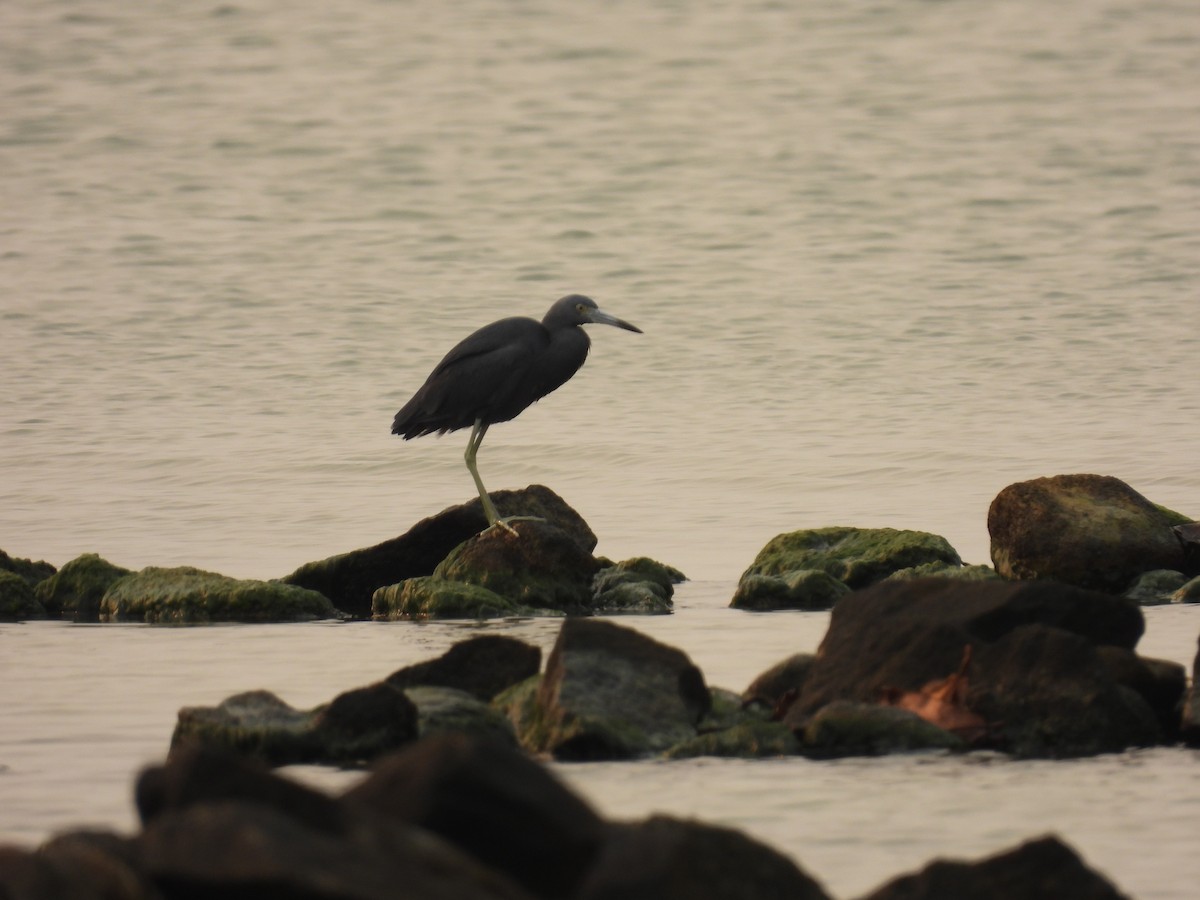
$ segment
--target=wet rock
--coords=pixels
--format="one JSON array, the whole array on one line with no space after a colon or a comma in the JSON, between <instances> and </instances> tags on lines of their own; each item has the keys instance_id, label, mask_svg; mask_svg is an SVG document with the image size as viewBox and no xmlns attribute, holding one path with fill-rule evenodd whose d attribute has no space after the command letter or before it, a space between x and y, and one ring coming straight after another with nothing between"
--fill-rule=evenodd
<instances>
[{"instance_id":1,"label":"wet rock","mask_svg":"<svg viewBox=\"0 0 1200 900\"><path fill-rule=\"evenodd\" d=\"M783 855L735 830L659 815L641 822L613 828L596 862L576 894L577 900L722 900L829 900L821 885Z\"/></svg>"},{"instance_id":2,"label":"wet rock","mask_svg":"<svg viewBox=\"0 0 1200 900\"><path fill-rule=\"evenodd\" d=\"M899 570L888 576L888 580L912 580L931 577L948 578L972 581L985 580L998 580L1000 576L993 567L982 565L955 565L940 561Z\"/></svg>"},{"instance_id":3,"label":"wet rock","mask_svg":"<svg viewBox=\"0 0 1200 900\"><path fill-rule=\"evenodd\" d=\"M1193 603L1200 602L1200 576L1192 579L1183 585L1171 595L1171 602L1189 602Z\"/></svg>"},{"instance_id":4,"label":"wet rock","mask_svg":"<svg viewBox=\"0 0 1200 900\"><path fill-rule=\"evenodd\" d=\"M824 571L813 569L799 569L779 575L751 574L741 577L729 606L736 608L755 611L769 611L789 609L800 610L829 610L839 598L851 590L845 584Z\"/></svg>"},{"instance_id":5,"label":"wet rock","mask_svg":"<svg viewBox=\"0 0 1200 900\"><path fill-rule=\"evenodd\" d=\"M418 712L418 735L423 738L445 733L459 733L477 736L516 748L517 742L512 723L504 714L468 693L453 688L438 686L413 686L405 689L405 694L416 705Z\"/></svg>"},{"instance_id":6,"label":"wet rock","mask_svg":"<svg viewBox=\"0 0 1200 900\"><path fill-rule=\"evenodd\" d=\"M44 561L35 561L25 558L16 558L12 557L4 551L0 549L0 571L8 571L20 577L32 588L42 581L52 576L56 571L53 565Z\"/></svg>"},{"instance_id":7,"label":"wet rock","mask_svg":"<svg viewBox=\"0 0 1200 900\"><path fill-rule=\"evenodd\" d=\"M1049 836L1022 844L1017 848L973 863L937 860L931 863L918 873L900 877L880 887L861 900L942 900L946 898L970 898L974 900L1009 900L1020 897L1024 900L1125 900L1125 896L1101 875L1087 866L1073 850L1055 837Z\"/></svg>"},{"instance_id":8,"label":"wet rock","mask_svg":"<svg viewBox=\"0 0 1200 900\"><path fill-rule=\"evenodd\" d=\"M569 619L564 622L538 687L534 722L522 738L523 744L561 759L622 759L657 753L696 734L696 725L712 703L701 672L682 651L666 646L634 630L596 619Z\"/></svg>"},{"instance_id":9,"label":"wet rock","mask_svg":"<svg viewBox=\"0 0 1200 900\"><path fill-rule=\"evenodd\" d=\"M238 579L189 567L165 568L150 567L115 581L100 600L99 619L108 622L141 622L161 624L184 624L218 622L283 622L338 618L342 615L326 598L319 593L283 583Z\"/></svg>"},{"instance_id":10,"label":"wet rock","mask_svg":"<svg viewBox=\"0 0 1200 900\"><path fill-rule=\"evenodd\" d=\"M1188 579L1183 573L1170 570L1153 570L1137 576L1129 587L1121 595L1144 606L1164 604L1172 602L1172 595L1184 585Z\"/></svg>"},{"instance_id":11,"label":"wet rock","mask_svg":"<svg viewBox=\"0 0 1200 900\"><path fill-rule=\"evenodd\" d=\"M317 591L330 598L337 607L354 616L363 618L372 616L372 598L378 589L415 577L432 575L439 564L456 547L485 528L487 524L479 502L477 497L470 502L449 508L434 516L422 520L402 535L368 548L356 550L304 565L282 580ZM554 492L542 485L531 485L523 490L491 492L491 497L502 515L524 515L540 517L572 538L584 553L591 554L597 540L584 520Z\"/></svg>"},{"instance_id":12,"label":"wet rock","mask_svg":"<svg viewBox=\"0 0 1200 900\"><path fill-rule=\"evenodd\" d=\"M639 557L601 568L592 579L592 611L597 614L670 614L673 610L673 585L687 579L678 570L645 557Z\"/></svg>"},{"instance_id":13,"label":"wet rock","mask_svg":"<svg viewBox=\"0 0 1200 900\"><path fill-rule=\"evenodd\" d=\"M381 762L369 777L344 795L345 803L368 808L385 817L416 825L433 832L479 862L505 874L538 898L573 897L573 890L590 865L607 833L601 818L542 767L524 755L501 746L460 736L447 735L421 742Z\"/></svg>"},{"instance_id":14,"label":"wet rock","mask_svg":"<svg viewBox=\"0 0 1200 900\"><path fill-rule=\"evenodd\" d=\"M794 699L802 689L815 658L813 654L799 652L777 663L756 677L742 694L742 699L745 704L757 704L773 710L787 699Z\"/></svg>"},{"instance_id":15,"label":"wet rock","mask_svg":"<svg viewBox=\"0 0 1200 900\"><path fill-rule=\"evenodd\" d=\"M1181 719L1180 736L1185 743L1194 747L1200 747L1200 648L1193 662L1191 685L1184 698Z\"/></svg>"},{"instance_id":16,"label":"wet rock","mask_svg":"<svg viewBox=\"0 0 1200 900\"><path fill-rule=\"evenodd\" d=\"M1155 743L1162 739L1153 712L1139 694L1118 682L1104 665L1096 645L1133 648L1144 627L1140 610L1126 599L1046 582L965 582L933 579L909 582L886 582L844 597L833 610L830 627L796 702L789 708L784 721L801 731L815 712L837 700L876 704L893 692L914 692L959 670L966 646L971 648L967 706L999 729L994 736L1004 750L1023 756L1083 755Z\"/></svg>"},{"instance_id":17,"label":"wet rock","mask_svg":"<svg viewBox=\"0 0 1200 900\"><path fill-rule=\"evenodd\" d=\"M701 757L712 757L753 759L794 755L800 752L800 743L790 728L781 723L758 719L747 720L719 730L701 733L668 749L663 756L669 759L683 759Z\"/></svg>"},{"instance_id":18,"label":"wet rock","mask_svg":"<svg viewBox=\"0 0 1200 900\"><path fill-rule=\"evenodd\" d=\"M24 578L9 570L0 569L0 621L20 621L30 619L46 618L46 609L35 599L34 590Z\"/></svg>"},{"instance_id":19,"label":"wet rock","mask_svg":"<svg viewBox=\"0 0 1200 900\"><path fill-rule=\"evenodd\" d=\"M1184 548L1163 511L1125 483L1113 477L1087 474L1056 476L1012 484L1002 490L992 502L988 515L992 559L999 574L1010 579L1052 579L1076 586L1113 592L1122 591L1138 574L1157 569L1185 570Z\"/></svg>"},{"instance_id":20,"label":"wet rock","mask_svg":"<svg viewBox=\"0 0 1200 900\"><path fill-rule=\"evenodd\" d=\"M268 691L253 691L235 695L214 707L189 707L180 709L171 747L191 741L256 758L267 764L321 763L350 766L367 761L416 739L418 731L418 714L414 703L399 689L384 682L342 693L329 703L310 710L297 710Z\"/></svg>"},{"instance_id":21,"label":"wet rock","mask_svg":"<svg viewBox=\"0 0 1200 900\"><path fill-rule=\"evenodd\" d=\"M101 600L110 587L123 577L132 574L131 570L112 564L94 553L81 555L67 563L56 573L38 584L34 595L52 616L69 616L78 622L99 622Z\"/></svg>"},{"instance_id":22,"label":"wet rock","mask_svg":"<svg viewBox=\"0 0 1200 900\"><path fill-rule=\"evenodd\" d=\"M801 725L785 719L785 724L795 726L802 738L802 753L819 758L888 754L926 750L963 750L968 747L961 738L926 721L912 712L891 706L843 701L827 704Z\"/></svg>"},{"instance_id":23,"label":"wet rock","mask_svg":"<svg viewBox=\"0 0 1200 900\"><path fill-rule=\"evenodd\" d=\"M1098 646L1096 650L1102 663L1115 682L1136 691L1151 709L1167 742L1176 740L1179 732L1181 706L1187 687L1187 673L1184 666L1172 661L1142 657L1125 649L1108 646Z\"/></svg>"},{"instance_id":24,"label":"wet rock","mask_svg":"<svg viewBox=\"0 0 1200 900\"><path fill-rule=\"evenodd\" d=\"M479 620L548 614L553 611L536 609L516 603L482 586L431 576L421 576L379 589L372 595L371 618L378 620L474 619Z\"/></svg>"},{"instance_id":25,"label":"wet rock","mask_svg":"<svg viewBox=\"0 0 1200 900\"><path fill-rule=\"evenodd\" d=\"M896 571L937 562L960 567L962 558L944 538L929 533L882 528L826 527L778 535L765 545L741 579L756 575L783 577L792 572L813 569L822 571L852 588L861 588L881 580Z\"/></svg>"},{"instance_id":26,"label":"wet rock","mask_svg":"<svg viewBox=\"0 0 1200 900\"><path fill-rule=\"evenodd\" d=\"M434 685L454 688L465 691L485 702L491 701L496 695L536 674L540 670L541 649L517 639L501 635L482 635L455 643L441 657L409 666L392 673L384 680L401 689L423 685Z\"/></svg>"}]
</instances>

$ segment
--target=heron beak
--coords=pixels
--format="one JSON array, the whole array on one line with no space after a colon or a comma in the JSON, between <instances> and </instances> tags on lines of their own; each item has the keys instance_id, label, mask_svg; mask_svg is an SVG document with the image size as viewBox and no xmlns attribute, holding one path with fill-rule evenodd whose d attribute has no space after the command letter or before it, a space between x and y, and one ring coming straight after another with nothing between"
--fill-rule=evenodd
<instances>
[{"instance_id":1,"label":"heron beak","mask_svg":"<svg viewBox=\"0 0 1200 900\"><path fill-rule=\"evenodd\" d=\"M637 333L643 333L641 329L625 321L599 309L593 309L588 316L588 320L593 323L610 325Z\"/></svg>"}]
</instances>

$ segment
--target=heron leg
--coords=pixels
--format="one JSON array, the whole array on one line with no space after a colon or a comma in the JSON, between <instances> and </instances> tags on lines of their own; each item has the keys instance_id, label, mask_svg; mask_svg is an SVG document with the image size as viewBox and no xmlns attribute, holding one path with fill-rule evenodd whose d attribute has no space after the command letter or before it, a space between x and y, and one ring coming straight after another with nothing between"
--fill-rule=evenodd
<instances>
[{"instance_id":1,"label":"heron leg","mask_svg":"<svg viewBox=\"0 0 1200 900\"><path fill-rule=\"evenodd\" d=\"M537 517L529 516L514 516L501 518L498 513L483 483L476 464L477 452L488 427L481 419L477 419L473 426L464 459L477 488L486 518L490 527L498 526L517 536L516 530L510 526L508 522L523 520L541 520Z\"/></svg>"}]
</instances>

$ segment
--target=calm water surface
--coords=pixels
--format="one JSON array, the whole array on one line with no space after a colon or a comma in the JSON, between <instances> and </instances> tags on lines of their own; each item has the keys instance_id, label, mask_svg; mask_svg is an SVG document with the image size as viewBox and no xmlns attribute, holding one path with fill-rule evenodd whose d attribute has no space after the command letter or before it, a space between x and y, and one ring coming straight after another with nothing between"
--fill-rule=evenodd
<instances>
[{"instance_id":1,"label":"calm water surface","mask_svg":"<svg viewBox=\"0 0 1200 900\"><path fill-rule=\"evenodd\" d=\"M761 667L818 641L824 625L802 617L755 618L723 610L735 579L774 533L831 524L917 528L944 534L969 562L987 561L986 507L1008 482L1078 470L1120 476L1155 501L1200 516L1200 388L1200 8L1191 2L805 3L662 2L573 5L545 2L251 2L133 10L88 0L6 0L0 21L0 549L60 564L89 551L126 566L189 564L250 578L280 576L306 561L382 540L473 492L461 460L465 435L403 443L388 434L391 417L454 340L502 314L541 314L558 295L579 290L645 330L644 336L593 328L593 359L567 387L488 435L479 464L491 488L547 483L589 519L607 556L657 556L698 580L676 617L643 624L693 654L713 682L739 688ZM1196 816L1194 755L1158 752L1055 765L953 760L571 767L566 776L614 815L660 805L746 826L792 852L839 893L853 893L941 851L976 854L1055 826L1137 897L1175 897L1197 870L1177 837ZM0 629L3 834L29 840L81 818L127 822L130 772L161 753L177 707L264 685L303 705L439 650L458 626L100 629L46 623ZM1190 661L1199 627L1187 611L1151 611L1152 633L1177 631L1170 657ZM505 625L545 643L552 624Z\"/></svg>"}]
</instances>

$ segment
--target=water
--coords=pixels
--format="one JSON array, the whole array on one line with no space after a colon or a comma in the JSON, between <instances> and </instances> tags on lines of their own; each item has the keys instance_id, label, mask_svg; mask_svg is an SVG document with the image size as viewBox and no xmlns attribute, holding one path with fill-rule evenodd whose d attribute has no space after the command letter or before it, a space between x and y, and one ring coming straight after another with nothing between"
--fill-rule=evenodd
<instances>
[{"instance_id":1,"label":"water","mask_svg":"<svg viewBox=\"0 0 1200 900\"><path fill-rule=\"evenodd\" d=\"M479 466L491 488L547 483L584 514L610 557L648 554L684 569L702 596L663 626L716 682L739 688L760 668L821 634L723 610L734 581L764 542L780 531L836 524L917 528L944 534L969 562L987 561L986 507L1008 482L1082 470L1119 476L1157 502L1197 515L1200 327L1200 8L1189 2L739 4L716 2L580 5L482 0L440 6L403 2L210 4L134 11L86 0L7 0L0 20L0 548L60 564L86 551L126 566L190 564L248 578L280 576L306 561L379 541L473 492L461 460L466 435L403 443L387 434L391 417L453 341L502 314L541 314L561 293L585 292L647 333L593 328L593 358L566 388L487 436ZM1048 767L913 760L789 767L783 779L859 792L842 804L799 799L801 826L772 764L632 768L645 803L691 807L772 838L843 895L944 852L991 850L1054 823L1138 897L1177 897L1191 870L1163 824L1195 812L1193 756L1161 752ZM161 752L177 707L264 685L304 704L428 654L453 628L406 625L177 631L37 624L1 630L6 737L0 826L27 839L77 820L83 793L114 791L100 817L123 815L131 770ZM570 769L622 811L624 769ZM1151 612L1181 632L1175 659L1191 660L1196 616ZM1061 820L1039 810L1034 771L1059 784ZM380 645L369 671L347 670L360 642ZM39 781L19 745L59 777ZM861 794L864 771L880 778L880 790ZM537 640L549 625L512 626Z\"/></svg>"}]
</instances>

